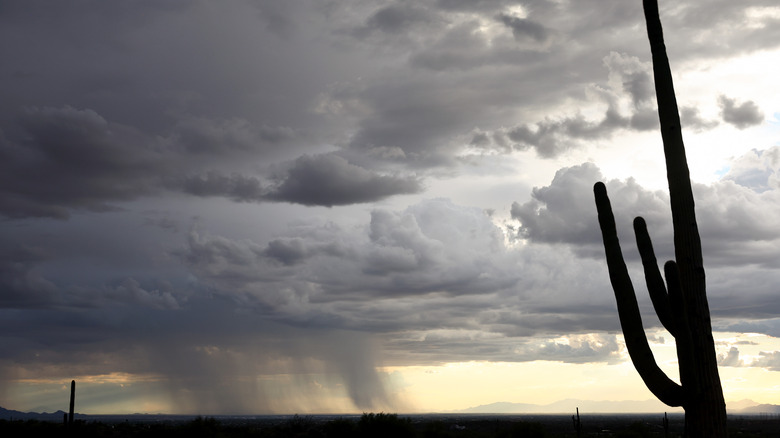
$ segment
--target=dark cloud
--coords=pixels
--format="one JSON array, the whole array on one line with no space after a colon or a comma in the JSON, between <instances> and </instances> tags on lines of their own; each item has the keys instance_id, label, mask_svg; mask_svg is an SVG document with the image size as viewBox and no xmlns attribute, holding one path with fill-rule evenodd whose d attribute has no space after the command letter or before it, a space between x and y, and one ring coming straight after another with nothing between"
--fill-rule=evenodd
<instances>
[{"instance_id":1,"label":"dark cloud","mask_svg":"<svg viewBox=\"0 0 780 438\"><path fill-rule=\"evenodd\" d=\"M264 144L287 141L294 134L287 128L254 127L244 120L214 121L204 119L183 121L166 137L151 137L132 127L110 122L91 109L61 108L30 108L18 116L18 127L12 136L0 135L0 156L5 158L0 166L0 214L10 218L39 217L68 218L73 210L110 211L119 208L116 204L161 193L164 188L202 197L209 196L223 197L239 202L260 202L272 200L310 205L341 205L379 200L397 194L417 193L423 189L418 178L375 174L335 156L328 155L299 158L277 186L266 187L259 178L233 171L229 175L217 170L205 170L217 159L223 162L239 161L248 154L262 150Z\"/></svg>"},{"instance_id":2,"label":"dark cloud","mask_svg":"<svg viewBox=\"0 0 780 438\"><path fill-rule=\"evenodd\" d=\"M368 28L379 30L383 32L396 33L403 31L411 24L418 21L423 21L424 13L422 10L413 7L409 5L390 5L382 8L376 11L368 20L366 24Z\"/></svg>"},{"instance_id":3,"label":"dark cloud","mask_svg":"<svg viewBox=\"0 0 780 438\"><path fill-rule=\"evenodd\" d=\"M425 24L434 18L426 8L407 3L398 3L380 7L372 11L365 20L363 25L356 27L352 27L349 34L361 40L375 36L380 37L388 36L406 38L413 27L419 24Z\"/></svg>"},{"instance_id":4,"label":"dark cloud","mask_svg":"<svg viewBox=\"0 0 780 438\"><path fill-rule=\"evenodd\" d=\"M103 211L115 208L110 203L114 201L130 200L154 191L155 175L162 174L167 170L165 157L146 136L131 127L109 122L92 110L79 110L68 106L61 108L30 108L20 116L19 125L22 131L17 138L4 142L2 155L8 158L0 166L0 213L8 217L39 216L61 218L68 217L70 208Z\"/></svg>"},{"instance_id":5,"label":"dark cloud","mask_svg":"<svg viewBox=\"0 0 780 438\"><path fill-rule=\"evenodd\" d=\"M282 38L290 38L296 30L296 25L291 16L292 12L291 4L287 2L282 3L270 1L259 1L252 4L259 9L262 16L265 19L267 28L273 33Z\"/></svg>"},{"instance_id":6,"label":"dark cloud","mask_svg":"<svg viewBox=\"0 0 780 438\"><path fill-rule=\"evenodd\" d=\"M201 167L198 156L202 154L223 157L253 149L257 144L257 134L250 134L246 121L217 125L202 121L196 124L181 125L174 134L163 138L153 138L132 127L110 122L90 109L60 108L30 108L18 116L19 131L11 138L0 138L0 155L6 158L0 165L0 214L13 218L36 216L41 217L68 218L73 210L108 211L118 208L114 204L156 194L166 187L201 196L222 196L243 202L261 200L263 192L258 179L237 174L226 176L214 171L194 176L184 176L190 168L197 170Z\"/></svg>"},{"instance_id":7,"label":"dark cloud","mask_svg":"<svg viewBox=\"0 0 780 438\"><path fill-rule=\"evenodd\" d=\"M105 296L109 299L119 302L127 303L153 309L169 309L174 310L180 308L178 300L171 290L165 290L144 288L138 281L132 278L126 278L117 284L108 288L105 292ZM165 285L167 289L171 289L169 285Z\"/></svg>"},{"instance_id":8,"label":"dark cloud","mask_svg":"<svg viewBox=\"0 0 780 438\"><path fill-rule=\"evenodd\" d=\"M594 140L608 138L618 129L632 126L643 130L652 129L655 125L647 122L646 118L630 119L619 114L615 108L610 107L606 112L603 119L599 121L590 121L581 115L555 120L546 120L538 123L534 126L518 126L508 131L506 135L509 139L517 144L514 148L521 149L533 148L541 158L554 158L572 149L581 147L581 140Z\"/></svg>"},{"instance_id":9,"label":"dark cloud","mask_svg":"<svg viewBox=\"0 0 780 438\"><path fill-rule=\"evenodd\" d=\"M0 308L33 308L50 307L60 301L60 290L55 284L43 276L37 266L41 261L50 257L44 249L32 247L19 247L12 249L5 245L0 256Z\"/></svg>"},{"instance_id":10,"label":"dark cloud","mask_svg":"<svg viewBox=\"0 0 780 438\"><path fill-rule=\"evenodd\" d=\"M41 239L33 234L33 239L41 240L39 246L26 246L17 244L14 239L3 237L4 252L0 253L0 309L95 309L120 304L152 309L178 309L181 302L186 301L186 294L182 295L180 290L167 281L147 281L141 282L134 278L127 276L100 283L99 276L93 273L90 279L75 283L58 275L56 269L52 270L51 266L62 262L60 251L53 239ZM72 248L68 255L74 258L85 257Z\"/></svg>"},{"instance_id":11,"label":"dark cloud","mask_svg":"<svg viewBox=\"0 0 780 438\"><path fill-rule=\"evenodd\" d=\"M293 139L295 134L291 128L285 127L272 127L264 125L257 127L245 119L215 120L200 117L183 119L176 124L168 138L171 147L181 149L183 153L201 155L221 156L238 152L261 152L269 145L282 143Z\"/></svg>"},{"instance_id":12,"label":"dark cloud","mask_svg":"<svg viewBox=\"0 0 780 438\"><path fill-rule=\"evenodd\" d=\"M319 242L313 243L297 236L291 238L280 238L270 241L264 252L265 255L287 266L295 265L300 263L311 257L319 255L338 257L351 257L351 249L336 241L326 242Z\"/></svg>"},{"instance_id":13,"label":"dark cloud","mask_svg":"<svg viewBox=\"0 0 780 438\"><path fill-rule=\"evenodd\" d=\"M212 196L217 196L226 197L235 201L242 202L259 202L265 199L265 190L258 179L254 177L250 177L238 174L225 175L212 171L202 175L191 176L184 178L180 181L174 181L169 184L174 187L179 187L185 193L201 197Z\"/></svg>"},{"instance_id":14,"label":"dark cloud","mask_svg":"<svg viewBox=\"0 0 780 438\"><path fill-rule=\"evenodd\" d=\"M722 94L718 99L719 106L721 107L721 114L723 121L732 125L740 129L744 129L762 123L764 119L764 115L753 101L747 101L737 105L736 99L729 98Z\"/></svg>"},{"instance_id":15,"label":"dark cloud","mask_svg":"<svg viewBox=\"0 0 780 438\"><path fill-rule=\"evenodd\" d=\"M521 41L527 38L530 38L540 43L544 42L549 36L549 32L544 26L539 23L529 19L513 16L506 14L500 14L497 18L499 21L511 29L515 39Z\"/></svg>"},{"instance_id":16,"label":"dark cloud","mask_svg":"<svg viewBox=\"0 0 780 438\"><path fill-rule=\"evenodd\" d=\"M422 190L421 182L415 177L405 177L389 175L379 175L358 166L351 164L337 155L326 154L313 156L303 156L297 159L281 178L280 182L269 191L266 197L271 200L297 203L305 205L333 206L376 201L393 195L417 193Z\"/></svg>"},{"instance_id":17,"label":"dark cloud","mask_svg":"<svg viewBox=\"0 0 780 438\"><path fill-rule=\"evenodd\" d=\"M19 346L12 351L4 349L0 353L0 367L3 376L43 373L52 379L69 379L75 375L102 375L109 369L113 373L130 373L164 381L159 396L174 399L178 413L200 412L204 414L274 412L284 413L317 403L323 392L309 376L318 374L321 385L342 389L348 401L345 408L362 410L403 409L376 366L382 362L372 351L372 341L364 334L346 331L322 330L312 332L265 320L252 313L240 312L229 302L199 297L180 310L131 307L104 307L93 312L68 310L42 311L19 318L18 313L5 313L0 324L5 345ZM259 374L300 373L300 381L288 382L283 389L262 381L249 385ZM322 404L320 412L328 411L329 406Z\"/></svg>"},{"instance_id":18,"label":"dark cloud","mask_svg":"<svg viewBox=\"0 0 780 438\"><path fill-rule=\"evenodd\" d=\"M470 145L476 149L507 153L517 150L533 150L542 158L557 158L599 140L605 140L622 131L649 131L658 129L658 117L655 105L650 64L627 54L612 52L603 58L603 63L609 71L607 85L593 88L594 97L606 106L602 117L593 119L587 118L580 112L574 114L557 117L548 116L538 122L521 124L508 129L504 128L494 131L491 139L483 130L478 131L481 135L472 139ZM695 107L682 107L681 116L686 126L698 131L711 129L717 126L717 122L703 120Z\"/></svg>"},{"instance_id":19,"label":"dark cloud","mask_svg":"<svg viewBox=\"0 0 780 438\"><path fill-rule=\"evenodd\" d=\"M265 252L268 256L280 262L285 265L293 265L299 263L308 257L308 252L303 241L300 239L277 239L270 242Z\"/></svg>"},{"instance_id":20,"label":"dark cloud","mask_svg":"<svg viewBox=\"0 0 780 438\"><path fill-rule=\"evenodd\" d=\"M497 10L508 3L504 0L436 0L435 5L440 8L447 10L459 10L472 11Z\"/></svg>"}]
</instances>

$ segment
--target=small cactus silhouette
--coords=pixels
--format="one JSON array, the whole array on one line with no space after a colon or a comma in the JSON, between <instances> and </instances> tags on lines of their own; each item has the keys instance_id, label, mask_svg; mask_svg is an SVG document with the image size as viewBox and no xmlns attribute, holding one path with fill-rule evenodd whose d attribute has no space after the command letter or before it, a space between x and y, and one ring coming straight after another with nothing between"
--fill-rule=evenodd
<instances>
[{"instance_id":1,"label":"small cactus silhouette","mask_svg":"<svg viewBox=\"0 0 780 438\"><path fill-rule=\"evenodd\" d=\"M73 424L74 418L75 393L75 388L76 384L74 379L71 382L70 400L69 407L68 420L68 424Z\"/></svg>"},{"instance_id":2,"label":"small cactus silhouette","mask_svg":"<svg viewBox=\"0 0 780 438\"><path fill-rule=\"evenodd\" d=\"M668 438L669 436L669 422L666 411L662 420L662 421L664 433L664 437Z\"/></svg>"},{"instance_id":3,"label":"small cactus silhouette","mask_svg":"<svg viewBox=\"0 0 780 438\"><path fill-rule=\"evenodd\" d=\"M576 437L580 437L582 433L582 424L580 419L578 407L576 409L576 417L574 414L572 417L573 425L576 432Z\"/></svg>"},{"instance_id":4,"label":"small cactus silhouette","mask_svg":"<svg viewBox=\"0 0 780 438\"><path fill-rule=\"evenodd\" d=\"M643 0L648 36L651 47L658 110L666 163L674 231L675 261L668 261L664 267L666 285L660 273L645 221L640 217L635 218L633 226L651 300L661 323L676 339L681 384L674 383L657 365L645 335L635 294L619 244L615 222L605 185L599 182L593 187L611 283L615 294L621 326L632 362L648 388L658 399L670 406L682 406L686 412L685 436L698 437L727 437L725 404L718 369L706 292L701 246L694 210L694 202L674 89L659 17L657 0Z\"/></svg>"}]
</instances>

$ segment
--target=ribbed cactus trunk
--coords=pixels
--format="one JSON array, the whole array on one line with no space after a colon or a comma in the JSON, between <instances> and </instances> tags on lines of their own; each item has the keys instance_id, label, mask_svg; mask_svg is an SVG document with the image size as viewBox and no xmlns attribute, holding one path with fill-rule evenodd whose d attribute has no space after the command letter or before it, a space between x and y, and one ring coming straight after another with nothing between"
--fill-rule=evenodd
<instances>
[{"instance_id":1,"label":"ribbed cactus trunk","mask_svg":"<svg viewBox=\"0 0 780 438\"><path fill-rule=\"evenodd\" d=\"M604 184L596 183L594 190L610 276L618 307L620 321L632 361L649 390L667 405L684 407L686 415L685 435L691 437L727 437L725 405L718 370L707 297L701 246L694 210L694 202L671 73L666 53L658 10L657 0L644 0L643 5L651 48L659 116L666 162L674 231L675 260L665 263L666 285L660 273L644 220L638 217L633 223L649 291L659 320L676 339L681 384L677 384L667 377L656 363L645 336L633 287L619 246L614 218Z\"/></svg>"}]
</instances>

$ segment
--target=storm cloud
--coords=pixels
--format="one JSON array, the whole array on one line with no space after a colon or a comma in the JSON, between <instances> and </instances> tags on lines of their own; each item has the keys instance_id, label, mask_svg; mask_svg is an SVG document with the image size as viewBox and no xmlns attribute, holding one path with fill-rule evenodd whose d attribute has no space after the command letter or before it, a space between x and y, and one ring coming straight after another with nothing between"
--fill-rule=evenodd
<instances>
[{"instance_id":1,"label":"storm cloud","mask_svg":"<svg viewBox=\"0 0 780 438\"><path fill-rule=\"evenodd\" d=\"M456 362L551 362L610 365L626 362L593 201L592 184L603 180L611 197L623 250L632 271L640 269L630 224L636 215L646 219L659 259L671 258L672 232L649 54L639 1L515 2L491 0L223 2L52 2L8 0L0 8L0 49L7 60L0 68L0 406L56 411L40 395L36 405L12 406L19 385L77 377L95 383L90 406L106 406L107 400L165 400L180 413L288 413L411 410L404 382L383 367L434 366ZM770 0L708 1L660 5L688 151L709 284L708 294L715 329L780 336L777 301L780 199L776 77L760 66L775 58L779 45L776 4ZM747 352L747 346L725 343L718 347L724 367L777 369L777 351ZM653 334L659 327L636 276L645 327Z\"/></svg>"},{"instance_id":2,"label":"storm cloud","mask_svg":"<svg viewBox=\"0 0 780 438\"><path fill-rule=\"evenodd\" d=\"M266 195L268 199L311 205L331 206L376 201L394 195L419 193L422 189L421 182L415 177L403 177L392 175L378 175L358 166L351 164L344 159L335 155L324 155L312 156L304 155L296 160L280 179L281 181Z\"/></svg>"}]
</instances>

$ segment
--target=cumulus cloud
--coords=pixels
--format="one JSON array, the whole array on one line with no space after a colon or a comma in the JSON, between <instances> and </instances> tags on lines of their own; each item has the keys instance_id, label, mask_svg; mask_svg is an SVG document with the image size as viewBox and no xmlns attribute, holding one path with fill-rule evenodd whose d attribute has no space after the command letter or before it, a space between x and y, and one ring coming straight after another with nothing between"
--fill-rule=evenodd
<instances>
[{"instance_id":1,"label":"cumulus cloud","mask_svg":"<svg viewBox=\"0 0 780 438\"><path fill-rule=\"evenodd\" d=\"M780 351L768 352L761 351L757 359L752 362L750 366L767 368L772 371L780 371Z\"/></svg>"},{"instance_id":2,"label":"cumulus cloud","mask_svg":"<svg viewBox=\"0 0 780 438\"><path fill-rule=\"evenodd\" d=\"M421 182L415 177L405 177L389 175L379 175L350 163L345 159L333 154L311 156L303 156L297 159L281 178L280 182L267 193L266 198L277 201L291 202L306 205L332 206L375 201L394 195L416 193L422 190Z\"/></svg>"},{"instance_id":3,"label":"cumulus cloud","mask_svg":"<svg viewBox=\"0 0 780 438\"><path fill-rule=\"evenodd\" d=\"M775 207L780 205L780 191L774 189L759 191L738 184L728 177L709 185L694 184L698 222L706 257L711 263L749 265L754 263L771 264L780 243L771 217L780 213ZM582 254L596 254L601 244L601 235L595 218L592 185L603 178L597 167L590 163L558 170L549 186L533 188L531 200L522 204L514 202L511 209L512 217L520 222L518 237L536 242L574 244ZM646 219L657 253L669 257L673 252L670 247L672 240L671 215L667 192L646 190L632 179L623 181L613 180L605 181L615 215L619 233L625 236L622 240L625 257L635 258L632 222L634 217L641 216ZM755 154L751 152L744 158L736 159L736 163L743 163ZM745 172L735 170L734 179ZM771 150L765 156L771 161Z\"/></svg>"},{"instance_id":4,"label":"cumulus cloud","mask_svg":"<svg viewBox=\"0 0 780 438\"><path fill-rule=\"evenodd\" d=\"M550 185L545 187L535 187L532 192L532 199L523 204L513 202L511 210L512 217L520 221L519 236L532 241L550 243L568 243L585 246L593 245L600 246L602 241L595 210L592 189L594 183L604 179L598 167L591 163L585 163L581 165L562 169L557 172ZM613 180L606 183L619 229L626 226L629 231L634 216L643 216L654 234L660 230L665 231L664 209L668 202L664 193L648 191L631 179L624 182Z\"/></svg>"},{"instance_id":5,"label":"cumulus cloud","mask_svg":"<svg viewBox=\"0 0 780 438\"><path fill-rule=\"evenodd\" d=\"M593 140L608 137L614 132L615 128L628 126L628 120L620 115L614 108L610 108L605 114L604 119L595 121L587 120L582 114L571 117L565 117L557 120L551 119L539 122L532 126L526 125L518 126L506 132L506 137L516 144L515 148L521 150L532 148L542 157L551 158L556 157L580 145L579 140Z\"/></svg>"},{"instance_id":6,"label":"cumulus cloud","mask_svg":"<svg viewBox=\"0 0 780 438\"><path fill-rule=\"evenodd\" d=\"M719 366L728 367L737 367L744 366L744 362L739 357L739 351L737 347L731 347L727 353L718 355L717 361Z\"/></svg>"},{"instance_id":7,"label":"cumulus cloud","mask_svg":"<svg viewBox=\"0 0 780 438\"><path fill-rule=\"evenodd\" d=\"M614 92L622 91L628 94L634 107L639 108L651 104L654 99L655 93L652 77L652 66L650 62L643 62L637 57L613 51L603 59L604 65L609 69L609 81Z\"/></svg>"},{"instance_id":8,"label":"cumulus cloud","mask_svg":"<svg viewBox=\"0 0 780 438\"><path fill-rule=\"evenodd\" d=\"M760 150L754 149L736 158L731 162L727 172L723 177L724 180L729 180L755 191L761 193L778 188L778 174L780 171L780 147L775 146L764 150Z\"/></svg>"},{"instance_id":9,"label":"cumulus cloud","mask_svg":"<svg viewBox=\"0 0 780 438\"><path fill-rule=\"evenodd\" d=\"M435 199L414 205L403 211L375 210L361 233L355 234L329 223L312 223L292 228L287 236L274 238L266 244L231 239L197 232L191 233L187 245L177 251L198 281L215 293L231 298L276 320L341 329L367 330L383 334L397 361L405 362L410 359L392 339L404 333L418 333L426 339L432 329L475 330L481 334L468 343L462 339L462 352L441 348L425 361L454 360L476 342L488 342L484 349L494 352L493 360L531 360L533 352L507 355L506 347L518 336L587 332L596 327L612 330L617 328L611 296L603 293L609 279L601 260L581 260L564 249L541 246L519 251L506 247L503 233L483 211L456 205L444 199ZM563 277L551 274L562 264L580 265ZM574 297L568 296L566 284L576 283L588 284ZM559 352L549 356L563 359L567 347L553 347ZM571 302L577 302L586 313L570 311Z\"/></svg>"},{"instance_id":10,"label":"cumulus cloud","mask_svg":"<svg viewBox=\"0 0 780 438\"><path fill-rule=\"evenodd\" d=\"M504 251L503 234L482 210L463 208L441 198L413 206L403 212L380 210L373 211L363 236L352 236L342 229L328 224L293 229L293 235L273 239L266 245L249 242L238 242L218 236L202 235L195 230L191 231L187 247L181 250L180 255L196 273L228 293L243 292L255 295L254 283L266 284L265 298L274 287L268 281L285 279L295 273L295 278L289 277L292 283L308 284L307 288L287 289L281 283L277 292L283 297L286 291L305 294L303 305L315 294L320 300L325 293L361 300L387 295L400 296L439 293L458 295L490 293L510 288L517 280L517 275L502 258Z\"/></svg>"},{"instance_id":11,"label":"cumulus cloud","mask_svg":"<svg viewBox=\"0 0 780 438\"><path fill-rule=\"evenodd\" d=\"M762 123L764 119L764 115L755 103L751 101L746 101L738 105L736 99L730 98L722 94L718 99L719 106L721 107L721 116L724 122L728 123L740 129L744 129Z\"/></svg>"}]
</instances>

